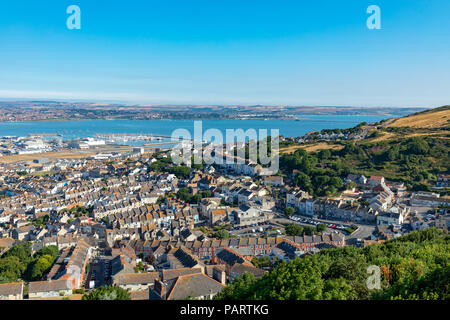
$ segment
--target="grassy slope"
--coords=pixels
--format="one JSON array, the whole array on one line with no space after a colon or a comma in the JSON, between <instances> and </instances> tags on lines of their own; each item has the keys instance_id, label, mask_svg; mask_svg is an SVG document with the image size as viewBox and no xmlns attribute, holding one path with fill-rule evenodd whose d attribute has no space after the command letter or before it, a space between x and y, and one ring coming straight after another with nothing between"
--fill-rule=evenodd
<instances>
[{"instance_id":1,"label":"grassy slope","mask_svg":"<svg viewBox=\"0 0 450 320\"><path fill-rule=\"evenodd\" d=\"M391 123L386 126L388 127L401 127L424 128L439 128L448 127L450 123L450 106L445 106L417 113L401 118L396 119Z\"/></svg>"}]
</instances>

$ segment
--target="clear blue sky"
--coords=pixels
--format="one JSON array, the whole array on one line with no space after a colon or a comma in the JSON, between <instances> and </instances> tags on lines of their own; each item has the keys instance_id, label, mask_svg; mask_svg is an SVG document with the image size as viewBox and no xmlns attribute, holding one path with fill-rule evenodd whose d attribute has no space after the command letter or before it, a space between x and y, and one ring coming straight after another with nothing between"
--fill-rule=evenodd
<instances>
[{"instance_id":1,"label":"clear blue sky","mask_svg":"<svg viewBox=\"0 0 450 320\"><path fill-rule=\"evenodd\" d=\"M163 103L184 104L228 104L399 106L437 106L450 103L450 1L446 0L291 0L130 0L126 1L100 0L1 0L0 5L0 98L66 99L157 104ZM66 26L66 8L72 4L80 5L82 15L82 30L68 30ZM366 8L374 3L381 8L382 30L368 30Z\"/></svg>"}]
</instances>

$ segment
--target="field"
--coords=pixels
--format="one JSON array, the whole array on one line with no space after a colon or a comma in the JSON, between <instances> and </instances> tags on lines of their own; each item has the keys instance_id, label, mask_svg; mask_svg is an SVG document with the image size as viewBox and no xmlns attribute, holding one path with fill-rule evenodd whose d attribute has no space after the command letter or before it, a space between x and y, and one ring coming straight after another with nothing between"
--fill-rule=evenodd
<instances>
[{"instance_id":1,"label":"field","mask_svg":"<svg viewBox=\"0 0 450 320\"><path fill-rule=\"evenodd\" d=\"M450 131L444 130L437 132L419 132L402 134L390 132L381 131L382 135L382 136L370 139L365 140L371 142L377 142L396 139L403 139L415 137L434 136L438 135L440 139L441 138L447 139L450 134Z\"/></svg>"},{"instance_id":2,"label":"field","mask_svg":"<svg viewBox=\"0 0 450 320\"><path fill-rule=\"evenodd\" d=\"M424 128L441 128L449 125L450 117L450 109L444 107L443 110L432 112L425 112L413 115L398 119L387 125L387 127L401 127Z\"/></svg>"},{"instance_id":3,"label":"field","mask_svg":"<svg viewBox=\"0 0 450 320\"><path fill-rule=\"evenodd\" d=\"M328 144L324 142L319 142L321 143L316 143L304 145L295 145L287 147L281 148L280 149L280 153L285 153L289 154L293 153L297 150L299 149L303 149L308 152L315 152L319 150L325 149L336 150L340 150L344 147L342 145L332 144Z\"/></svg>"}]
</instances>

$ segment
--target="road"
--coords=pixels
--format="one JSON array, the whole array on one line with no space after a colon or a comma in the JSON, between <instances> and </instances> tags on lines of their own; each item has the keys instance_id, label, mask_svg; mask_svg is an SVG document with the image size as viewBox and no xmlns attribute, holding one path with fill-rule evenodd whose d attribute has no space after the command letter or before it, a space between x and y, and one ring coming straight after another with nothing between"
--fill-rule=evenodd
<instances>
[{"instance_id":1,"label":"road","mask_svg":"<svg viewBox=\"0 0 450 320\"><path fill-rule=\"evenodd\" d=\"M109 269L110 271L111 266L107 267L107 261L111 260L106 257L98 257L92 262L91 266L91 270L87 278L86 285L87 289L89 286L89 282L92 280L96 281L95 282L95 288L102 287L100 286L110 285L110 278L106 277L106 270ZM96 265L94 265L94 261L97 261ZM92 275L95 274L95 276Z\"/></svg>"},{"instance_id":2,"label":"road","mask_svg":"<svg viewBox=\"0 0 450 320\"><path fill-rule=\"evenodd\" d=\"M258 230L261 226L264 230L265 231L270 228L273 224L270 223L270 222L265 225L259 225L254 227L250 226L243 229L235 230L230 231L230 234L239 236L242 235L250 233L252 233L251 229L255 229L257 231L254 233L261 233Z\"/></svg>"},{"instance_id":3,"label":"road","mask_svg":"<svg viewBox=\"0 0 450 320\"><path fill-rule=\"evenodd\" d=\"M310 226L315 228L316 226L312 224L295 221L284 217L279 217L272 219L272 222L279 224L279 225L283 230L284 228L285 227L281 224L292 223L297 224L303 226ZM344 233L342 232L338 229L328 228L328 226L325 232L331 233L335 231L338 233ZM313 219L311 220L322 222L317 219ZM332 223L333 222L326 222L328 223ZM308 219L311 219L309 216ZM301 218L305 218L307 217L303 217ZM335 221L334 223L337 224Z\"/></svg>"},{"instance_id":4,"label":"road","mask_svg":"<svg viewBox=\"0 0 450 320\"><path fill-rule=\"evenodd\" d=\"M359 225L358 224L358 229L353 233L351 235L347 235L346 237L346 241L350 241L353 239L364 239L368 237L370 237L375 230L375 226Z\"/></svg>"},{"instance_id":5,"label":"road","mask_svg":"<svg viewBox=\"0 0 450 320\"><path fill-rule=\"evenodd\" d=\"M340 230L334 230L346 235L346 240L356 239L361 238L359 239L364 239L370 236L374 232L376 227L374 224L364 223L344 223L343 221L337 220L321 219L300 215L300 217L305 218L324 223L328 224L330 223L338 225L344 225L345 227L349 227L352 225L358 226L358 230L351 234L352 235L347 235L347 234L339 231ZM307 225L312 226L311 224L299 222L294 221L284 217L280 213L280 215L272 220L273 222L282 223L295 223L301 225ZM328 233L334 229L327 228Z\"/></svg>"}]
</instances>

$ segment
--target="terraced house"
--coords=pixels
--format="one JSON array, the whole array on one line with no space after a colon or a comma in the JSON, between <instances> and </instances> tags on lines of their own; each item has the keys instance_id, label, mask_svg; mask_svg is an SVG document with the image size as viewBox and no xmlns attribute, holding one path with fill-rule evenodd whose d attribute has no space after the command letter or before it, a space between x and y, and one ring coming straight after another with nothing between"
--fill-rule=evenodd
<instances>
[{"instance_id":1,"label":"terraced house","mask_svg":"<svg viewBox=\"0 0 450 320\"><path fill-rule=\"evenodd\" d=\"M277 245L286 239L292 242L300 249L306 252L313 250L313 248L323 245L328 245L331 247L343 247L345 244L345 238L343 235L334 233L329 235L299 236L272 237L264 238L241 238L221 240L189 241L185 242L177 241L160 241L156 240L150 241L131 240L133 241L124 240L116 242L115 246L120 247L127 247L135 250L137 255L141 253L152 254L162 248L174 248L182 246L192 254L202 259L211 259L216 256L216 252L224 248L230 248L236 250L245 250L249 256L260 256L272 254L272 249Z\"/></svg>"},{"instance_id":2,"label":"terraced house","mask_svg":"<svg viewBox=\"0 0 450 320\"><path fill-rule=\"evenodd\" d=\"M0 284L0 300L23 300L23 293L24 285L21 281L16 283L10 283Z\"/></svg>"}]
</instances>

